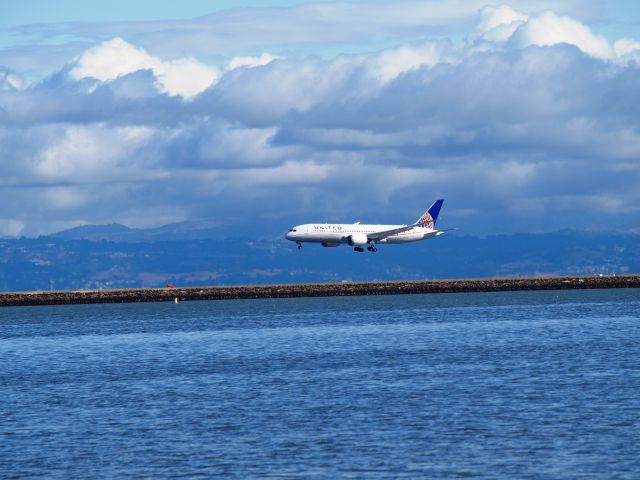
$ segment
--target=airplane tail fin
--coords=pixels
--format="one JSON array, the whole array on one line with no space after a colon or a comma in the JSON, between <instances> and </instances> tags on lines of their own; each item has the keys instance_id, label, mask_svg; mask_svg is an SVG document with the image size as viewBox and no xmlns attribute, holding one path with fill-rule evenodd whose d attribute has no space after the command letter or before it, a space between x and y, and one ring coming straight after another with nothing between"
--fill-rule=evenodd
<instances>
[{"instance_id":1,"label":"airplane tail fin","mask_svg":"<svg viewBox=\"0 0 640 480\"><path fill-rule=\"evenodd\" d=\"M415 225L425 228L434 228L440 211L444 201L444 199L437 199L433 204L416 222Z\"/></svg>"}]
</instances>

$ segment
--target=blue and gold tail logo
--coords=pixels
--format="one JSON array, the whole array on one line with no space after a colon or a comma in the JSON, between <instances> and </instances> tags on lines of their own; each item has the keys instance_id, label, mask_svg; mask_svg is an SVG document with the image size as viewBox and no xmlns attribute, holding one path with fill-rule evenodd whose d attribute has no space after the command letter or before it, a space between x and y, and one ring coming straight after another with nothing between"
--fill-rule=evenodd
<instances>
[{"instance_id":1,"label":"blue and gold tail logo","mask_svg":"<svg viewBox=\"0 0 640 480\"><path fill-rule=\"evenodd\" d=\"M438 199L415 223L415 225L424 228L430 229L434 229L441 208L444 201L444 199Z\"/></svg>"},{"instance_id":2,"label":"blue and gold tail logo","mask_svg":"<svg viewBox=\"0 0 640 480\"><path fill-rule=\"evenodd\" d=\"M434 227L434 222L432 217L430 213L429 212L425 212L422 216L417 223L420 227L424 228L433 229Z\"/></svg>"}]
</instances>

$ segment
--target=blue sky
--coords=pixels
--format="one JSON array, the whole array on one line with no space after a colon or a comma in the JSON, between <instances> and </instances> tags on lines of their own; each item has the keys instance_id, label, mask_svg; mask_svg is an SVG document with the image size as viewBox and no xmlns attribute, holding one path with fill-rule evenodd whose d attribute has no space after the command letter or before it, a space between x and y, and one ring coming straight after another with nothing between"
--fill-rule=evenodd
<instances>
[{"instance_id":1,"label":"blue sky","mask_svg":"<svg viewBox=\"0 0 640 480\"><path fill-rule=\"evenodd\" d=\"M0 17L0 155L4 172L0 194L0 235L38 235L86 223L124 223L138 228L185 220L215 221L223 231L261 229L271 234L303 221L412 221L436 197L447 197L442 221L467 233L531 232L570 228L634 230L640 228L640 9L635 2L516 0L511 2L414 0L201 2L115 0L103 5L64 0L18 2Z\"/></svg>"}]
</instances>

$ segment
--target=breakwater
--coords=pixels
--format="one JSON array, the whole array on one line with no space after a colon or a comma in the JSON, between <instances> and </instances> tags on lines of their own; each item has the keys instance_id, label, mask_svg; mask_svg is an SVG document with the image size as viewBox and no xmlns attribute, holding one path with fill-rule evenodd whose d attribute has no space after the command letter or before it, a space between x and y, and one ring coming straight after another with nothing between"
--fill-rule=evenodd
<instances>
[{"instance_id":1,"label":"breakwater","mask_svg":"<svg viewBox=\"0 0 640 480\"><path fill-rule=\"evenodd\" d=\"M479 292L613 288L640 288L640 275L623 275L619 276L583 276L443 280L376 282L358 282L240 286L194 287L178 288L153 288L106 290L51 291L0 293L0 306L22 306L78 304L119 303L174 301L249 299L339 296L413 294Z\"/></svg>"}]
</instances>

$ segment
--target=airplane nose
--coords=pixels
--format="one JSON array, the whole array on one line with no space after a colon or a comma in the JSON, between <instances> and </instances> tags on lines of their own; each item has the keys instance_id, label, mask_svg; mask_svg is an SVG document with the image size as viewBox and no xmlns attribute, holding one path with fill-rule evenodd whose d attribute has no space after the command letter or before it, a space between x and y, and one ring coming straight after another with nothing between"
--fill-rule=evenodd
<instances>
[{"instance_id":1,"label":"airplane nose","mask_svg":"<svg viewBox=\"0 0 640 480\"><path fill-rule=\"evenodd\" d=\"M284 239L290 240L292 239L292 235L291 232L287 232L289 233L286 233L284 237L286 238Z\"/></svg>"}]
</instances>

